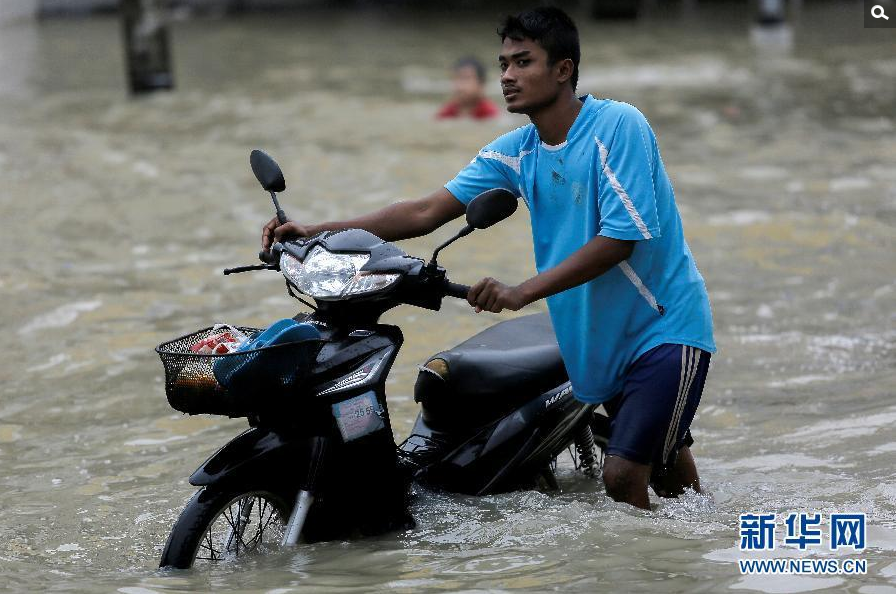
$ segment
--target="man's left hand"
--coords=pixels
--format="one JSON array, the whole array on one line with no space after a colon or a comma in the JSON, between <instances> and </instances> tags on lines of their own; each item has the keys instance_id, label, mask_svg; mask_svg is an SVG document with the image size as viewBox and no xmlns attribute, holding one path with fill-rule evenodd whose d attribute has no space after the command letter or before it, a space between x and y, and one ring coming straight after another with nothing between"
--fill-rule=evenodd
<instances>
[{"instance_id":1,"label":"man's left hand","mask_svg":"<svg viewBox=\"0 0 896 594\"><path fill-rule=\"evenodd\" d=\"M468 295L468 302L475 308L477 313L484 311L499 313L505 309L516 311L528 304L519 286L511 287L492 278L488 277L483 279L473 286Z\"/></svg>"}]
</instances>

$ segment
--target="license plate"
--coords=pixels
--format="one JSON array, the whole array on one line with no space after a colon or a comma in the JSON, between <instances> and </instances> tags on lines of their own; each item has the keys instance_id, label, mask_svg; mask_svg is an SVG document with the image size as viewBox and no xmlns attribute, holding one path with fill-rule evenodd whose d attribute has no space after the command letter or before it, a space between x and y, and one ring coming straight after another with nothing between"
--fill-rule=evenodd
<instances>
[{"instance_id":1,"label":"license plate","mask_svg":"<svg viewBox=\"0 0 896 594\"><path fill-rule=\"evenodd\" d=\"M376 398L374 391L370 391L353 398L332 405L332 410L344 442L352 441L381 429L385 426L382 416L383 410Z\"/></svg>"}]
</instances>

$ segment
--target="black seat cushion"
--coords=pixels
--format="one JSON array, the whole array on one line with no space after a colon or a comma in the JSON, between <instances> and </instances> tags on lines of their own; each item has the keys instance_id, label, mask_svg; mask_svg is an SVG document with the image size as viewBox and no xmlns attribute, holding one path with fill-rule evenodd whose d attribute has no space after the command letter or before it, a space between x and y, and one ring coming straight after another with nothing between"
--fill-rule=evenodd
<instances>
[{"instance_id":1,"label":"black seat cushion","mask_svg":"<svg viewBox=\"0 0 896 594\"><path fill-rule=\"evenodd\" d=\"M437 370L421 369L415 387L415 400L422 404L424 419L430 425L446 428L460 424L469 427L479 426L488 422L567 380L567 375L548 314L535 314L502 322L490 327L453 348L435 355L428 360L426 365ZM436 359L442 359L446 365L433 364Z\"/></svg>"}]
</instances>

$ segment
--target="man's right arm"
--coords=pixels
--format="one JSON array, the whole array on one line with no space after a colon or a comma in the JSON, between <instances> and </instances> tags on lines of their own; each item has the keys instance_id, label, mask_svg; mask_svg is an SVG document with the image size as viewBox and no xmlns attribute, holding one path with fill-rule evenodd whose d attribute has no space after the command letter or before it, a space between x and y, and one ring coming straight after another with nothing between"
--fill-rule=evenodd
<instances>
[{"instance_id":1,"label":"man's right arm","mask_svg":"<svg viewBox=\"0 0 896 594\"><path fill-rule=\"evenodd\" d=\"M269 250L274 241L297 236L310 236L323 231L332 231L351 228L363 229L387 241L393 241L426 235L446 223L464 214L466 207L445 188L441 188L430 195L421 199L397 202L379 210L350 220L328 222L317 224L303 224L292 222L280 225L276 217L263 227L262 246L265 251Z\"/></svg>"}]
</instances>

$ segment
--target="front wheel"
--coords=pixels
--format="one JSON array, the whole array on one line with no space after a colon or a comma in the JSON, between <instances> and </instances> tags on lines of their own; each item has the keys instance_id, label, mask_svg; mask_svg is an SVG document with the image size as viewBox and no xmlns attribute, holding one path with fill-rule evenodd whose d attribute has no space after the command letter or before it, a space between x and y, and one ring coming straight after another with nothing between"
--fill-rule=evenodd
<instances>
[{"instance_id":1,"label":"front wheel","mask_svg":"<svg viewBox=\"0 0 896 594\"><path fill-rule=\"evenodd\" d=\"M189 568L195 564L212 565L256 553L262 553L279 547L289 518L290 506L284 497L268 490L218 490L203 487L190 500L173 527L161 557L160 567Z\"/></svg>"}]
</instances>

